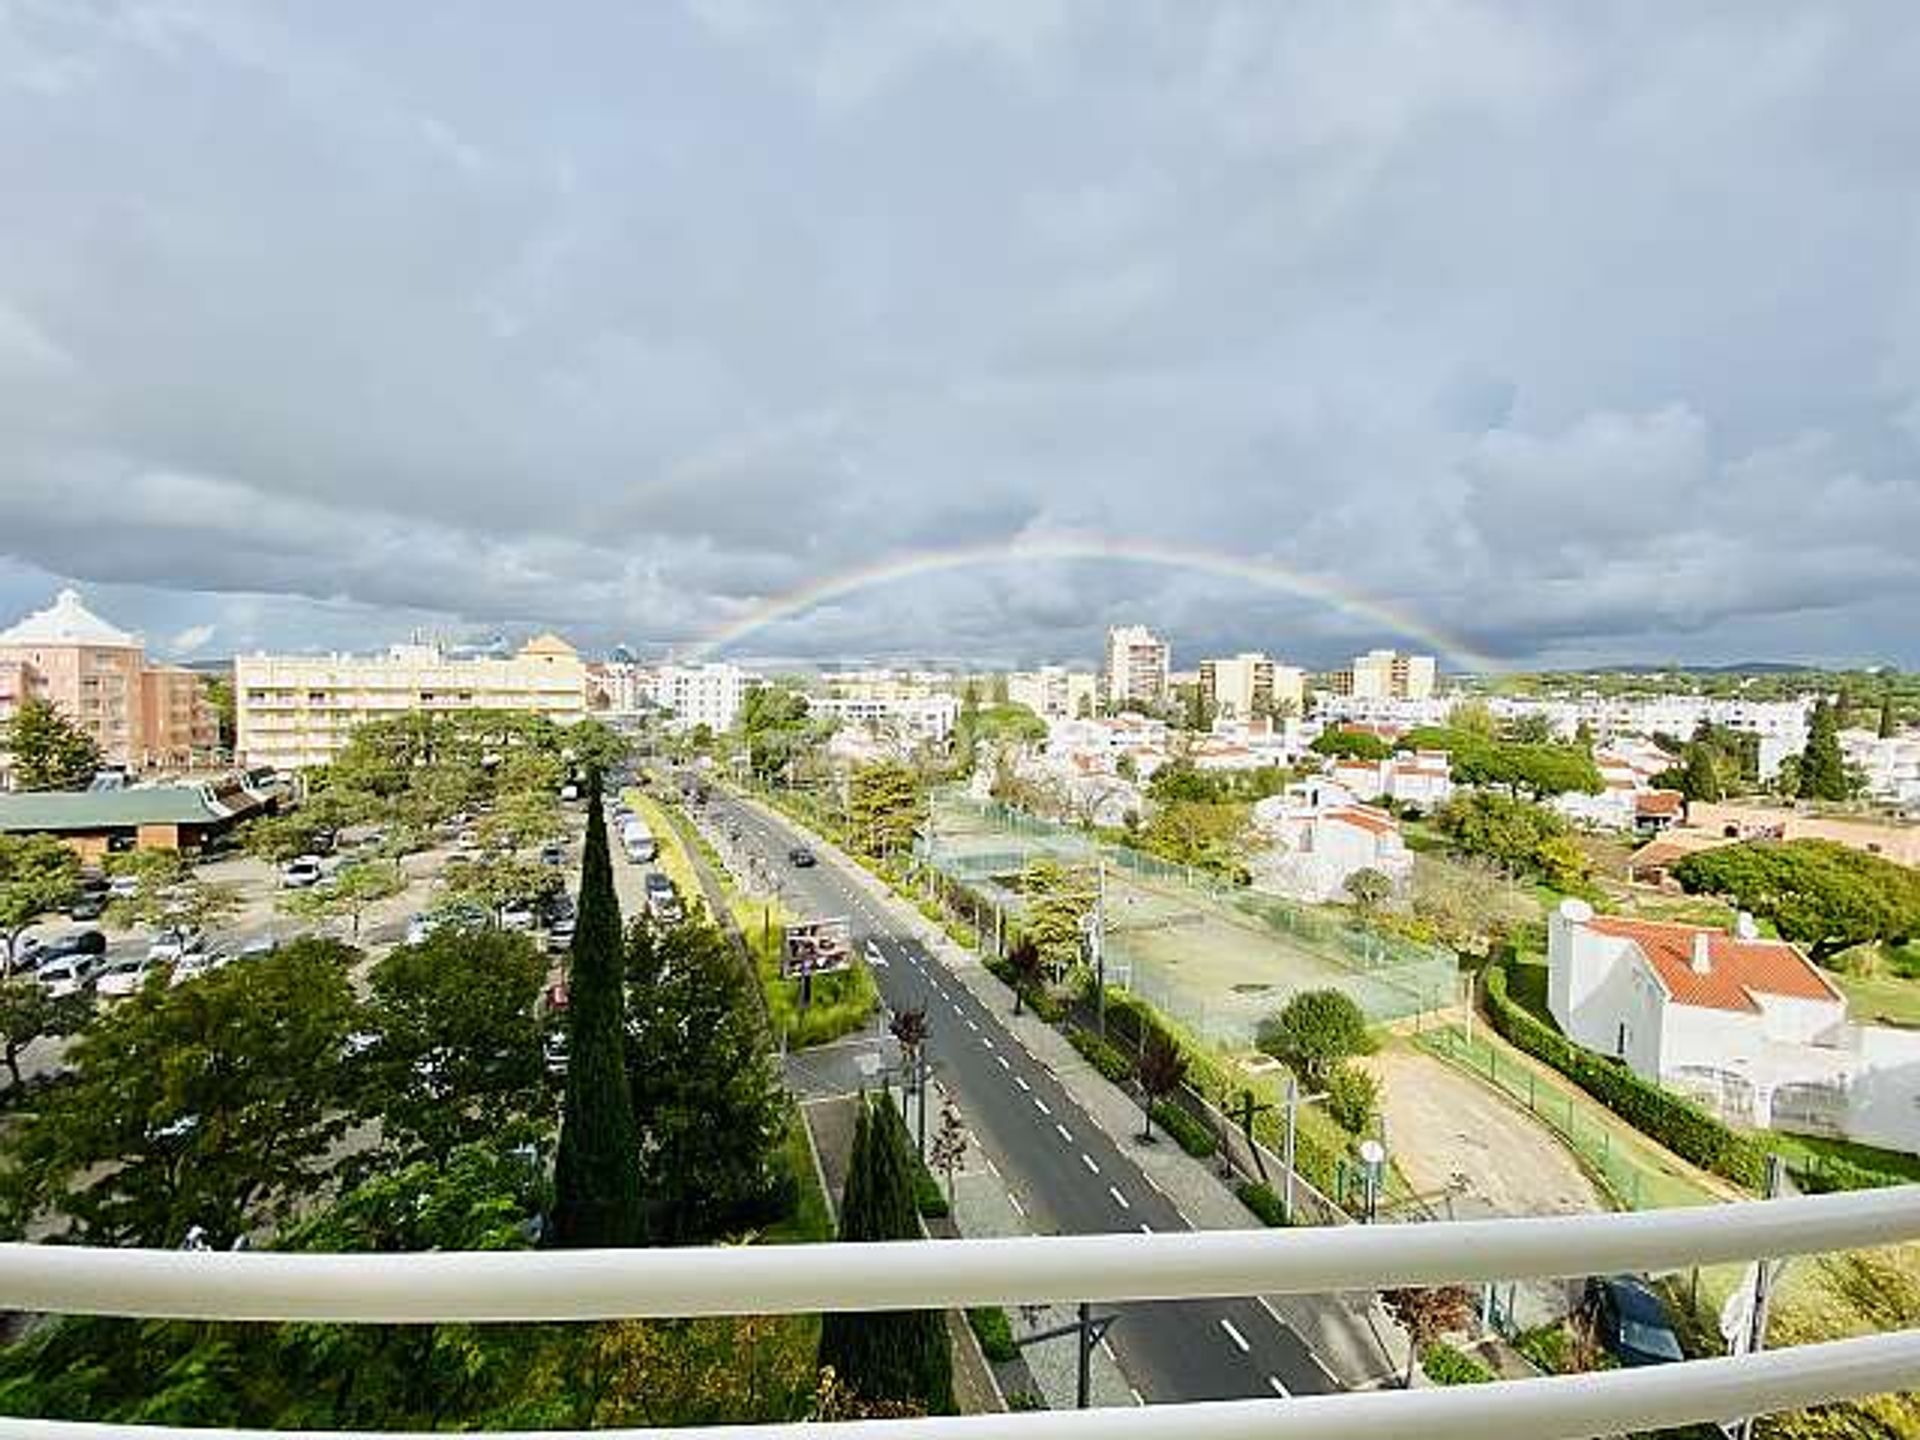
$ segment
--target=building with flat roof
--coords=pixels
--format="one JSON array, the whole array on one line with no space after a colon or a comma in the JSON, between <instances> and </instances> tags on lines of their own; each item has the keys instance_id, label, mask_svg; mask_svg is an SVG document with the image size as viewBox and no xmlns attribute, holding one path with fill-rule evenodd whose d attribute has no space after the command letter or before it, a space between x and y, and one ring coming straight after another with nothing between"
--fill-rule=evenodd
<instances>
[{"instance_id":1,"label":"building with flat roof","mask_svg":"<svg viewBox=\"0 0 1920 1440\"><path fill-rule=\"evenodd\" d=\"M732 728L748 690L763 682L761 675L729 662L710 662L695 666L663 665L655 672L654 699L658 705L669 712L671 729L684 732L703 725L716 734Z\"/></svg>"},{"instance_id":2,"label":"building with flat roof","mask_svg":"<svg viewBox=\"0 0 1920 1440\"><path fill-rule=\"evenodd\" d=\"M1099 677L1091 672L1074 671L1061 666L1044 666L1036 670L1009 674L1007 681L1007 695L1010 702L1024 706L1045 719L1089 718L1097 707L1099 692Z\"/></svg>"},{"instance_id":3,"label":"building with flat roof","mask_svg":"<svg viewBox=\"0 0 1920 1440\"><path fill-rule=\"evenodd\" d=\"M1350 668L1332 675L1332 688L1335 694L1365 700L1425 701L1433 695L1437 678L1437 663L1433 656L1404 654L1392 649L1375 649L1355 658Z\"/></svg>"},{"instance_id":4,"label":"building with flat roof","mask_svg":"<svg viewBox=\"0 0 1920 1440\"><path fill-rule=\"evenodd\" d=\"M1212 706L1218 719L1245 720L1258 716L1304 714L1305 676L1301 669L1281 664L1260 652L1243 652L1235 656L1202 661L1197 672L1202 701Z\"/></svg>"},{"instance_id":5,"label":"building with flat roof","mask_svg":"<svg viewBox=\"0 0 1920 1440\"><path fill-rule=\"evenodd\" d=\"M62 590L52 605L0 632L0 722L7 720L25 699L46 700L93 739L105 764L140 769L182 768L211 760L218 746L217 717L196 674L179 667L149 663L141 636L116 627L86 608L76 590Z\"/></svg>"},{"instance_id":6,"label":"building with flat roof","mask_svg":"<svg viewBox=\"0 0 1920 1440\"><path fill-rule=\"evenodd\" d=\"M256 656L235 658L236 753L245 764L295 770L328 763L344 749L354 730L366 722L402 714L497 710L535 714L566 726L585 718L589 710L586 667L573 647L558 636L543 633L508 658L453 658L434 644L398 644L382 655Z\"/></svg>"},{"instance_id":7,"label":"building with flat roof","mask_svg":"<svg viewBox=\"0 0 1920 1440\"><path fill-rule=\"evenodd\" d=\"M1135 704L1158 705L1166 699L1170 682L1170 649L1166 642L1144 626L1131 625L1110 628L1107 634L1104 674L1107 701L1116 711Z\"/></svg>"}]
</instances>

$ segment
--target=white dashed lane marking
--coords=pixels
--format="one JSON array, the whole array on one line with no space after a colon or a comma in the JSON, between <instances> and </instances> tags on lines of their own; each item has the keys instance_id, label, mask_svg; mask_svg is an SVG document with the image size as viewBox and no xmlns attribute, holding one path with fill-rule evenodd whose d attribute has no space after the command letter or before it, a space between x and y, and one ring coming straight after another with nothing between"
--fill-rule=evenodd
<instances>
[{"instance_id":1,"label":"white dashed lane marking","mask_svg":"<svg viewBox=\"0 0 1920 1440\"><path fill-rule=\"evenodd\" d=\"M1021 1091L1026 1092L1030 1090L1030 1086L1024 1077L1015 1076L1015 1084Z\"/></svg>"},{"instance_id":2,"label":"white dashed lane marking","mask_svg":"<svg viewBox=\"0 0 1920 1440\"><path fill-rule=\"evenodd\" d=\"M1033 1102L1036 1108L1044 1115L1050 1116L1052 1112L1044 1100L1035 1095Z\"/></svg>"},{"instance_id":3,"label":"white dashed lane marking","mask_svg":"<svg viewBox=\"0 0 1920 1440\"><path fill-rule=\"evenodd\" d=\"M1282 1398L1290 1398L1290 1393L1277 1376L1269 1375L1266 1380L1271 1389Z\"/></svg>"},{"instance_id":4,"label":"white dashed lane marking","mask_svg":"<svg viewBox=\"0 0 1920 1440\"><path fill-rule=\"evenodd\" d=\"M1123 1209L1131 1209L1130 1204L1122 1193L1115 1186L1109 1186L1109 1193L1117 1204Z\"/></svg>"},{"instance_id":5,"label":"white dashed lane marking","mask_svg":"<svg viewBox=\"0 0 1920 1440\"><path fill-rule=\"evenodd\" d=\"M1236 1347L1243 1353L1250 1353L1250 1344L1229 1319L1223 1317L1218 1321L1221 1327Z\"/></svg>"},{"instance_id":6,"label":"white dashed lane marking","mask_svg":"<svg viewBox=\"0 0 1920 1440\"><path fill-rule=\"evenodd\" d=\"M1064 1124L1056 1122L1055 1128L1062 1140L1069 1144L1073 1143L1073 1137L1071 1133Z\"/></svg>"},{"instance_id":7,"label":"white dashed lane marking","mask_svg":"<svg viewBox=\"0 0 1920 1440\"><path fill-rule=\"evenodd\" d=\"M1080 1156L1081 1161L1092 1174L1098 1175L1100 1172L1099 1167L1095 1161L1083 1151Z\"/></svg>"}]
</instances>

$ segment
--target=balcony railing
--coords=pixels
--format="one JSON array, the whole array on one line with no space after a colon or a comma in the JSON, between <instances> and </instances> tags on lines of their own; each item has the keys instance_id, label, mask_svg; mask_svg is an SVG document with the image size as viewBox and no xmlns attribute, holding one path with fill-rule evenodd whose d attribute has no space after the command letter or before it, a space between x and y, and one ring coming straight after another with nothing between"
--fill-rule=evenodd
<instances>
[{"instance_id":1,"label":"balcony railing","mask_svg":"<svg viewBox=\"0 0 1920 1440\"><path fill-rule=\"evenodd\" d=\"M1649 1270L1865 1248L1920 1238L1920 1185L1889 1190L1630 1214L1301 1230L650 1250L389 1254L210 1253L0 1245L0 1306L31 1311L188 1319L367 1323L522 1322L967 1306L978 1304L1180 1299L1475 1283ZM1747 1356L1481 1386L1030 1415L992 1415L834 1425L832 1435L927 1440L987 1440L991 1437L1115 1437L1119 1440L1248 1440L1311 1435L1323 1440L1579 1437L1708 1422L1909 1388L1920 1379L1920 1331L1903 1331ZM47 1440L98 1436L99 1427L34 1421L32 1433ZM211 1436L220 1432L134 1428L141 1436Z\"/></svg>"}]
</instances>

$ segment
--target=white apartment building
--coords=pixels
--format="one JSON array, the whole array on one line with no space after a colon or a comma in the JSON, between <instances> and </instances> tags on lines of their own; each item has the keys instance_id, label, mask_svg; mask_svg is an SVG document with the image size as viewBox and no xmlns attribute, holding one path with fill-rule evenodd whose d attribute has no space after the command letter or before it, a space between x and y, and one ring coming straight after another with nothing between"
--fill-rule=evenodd
<instances>
[{"instance_id":1,"label":"white apartment building","mask_svg":"<svg viewBox=\"0 0 1920 1440\"><path fill-rule=\"evenodd\" d=\"M1241 721L1262 714L1303 715L1306 677L1300 668L1284 665L1259 652L1243 652L1235 656L1201 661L1198 672L1198 682L1203 700L1214 707L1218 718Z\"/></svg>"},{"instance_id":2,"label":"white apartment building","mask_svg":"<svg viewBox=\"0 0 1920 1440\"><path fill-rule=\"evenodd\" d=\"M654 702L670 713L670 728L683 733L703 725L716 734L732 728L748 689L763 682L763 676L728 662L710 662L696 666L660 665L654 676Z\"/></svg>"},{"instance_id":3,"label":"white apartment building","mask_svg":"<svg viewBox=\"0 0 1920 1440\"><path fill-rule=\"evenodd\" d=\"M1158 705L1165 700L1169 689L1171 662L1169 645L1145 626L1131 625L1110 628L1107 634L1104 675L1108 703L1117 710L1136 704Z\"/></svg>"},{"instance_id":4,"label":"white apartment building","mask_svg":"<svg viewBox=\"0 0 1920 1440\"><path fill-rule=\"evenodd\" d=\"M1569 739L1584 725L1600 743L1631 736L1650 737L1657 733L1685 740L1705 722L1758 736L1759 773L1763 780L1776 774L1784 757L1796 756L1805 748L1812 700L1764 701L1713 698L1690 694L1608 698L1590 692L1570 698L1490 697L1487 702L1490 713L1501 721L1536 715L1546 716L1557 738Z\"/></svg>"},{"instance_id":5,"label":"white apartment building","mask_svg":"<svg viewBox=\"0 0 1920 1440\"><path fill-rule=\"evenodd\" d=\"M1920 809L1920 731L1908 731L1884 738L1869 730L1849 729L1839 733L1845 763L1859 768L1865 777L1867 794L1872 798L1905 810Z\"/></svg>"},{"instance_id":6,"label":"white apartment building","mask_svg":"<svg viewBox=\"0 0 1920 1440\"><path fill-rule=\"evenodd\" d=\"M1920 1148L1920 1031L1850 1023L1845 998L1793 945L1759 938L1750 918L1743 915L1732 934L1701 927L1597 916L1585 901L1564 899L1549 923L1549 1009L1567 1038L1591 1050L1618 1057L1638 1076L1699 1099L1733 1123L1847 1138L1910 1152Z\"/></svg>"},{"instance_id":7,"label":"white apartment building","mask_svg":"<svg viewBox=\"0 0 1920 1440\"><path fill-rule=\"evenodd\" d=\"M1449 753L1438 750L1421 750L1376 761L1336 760L1327 771L1332 780L1360 801L1388 800L1430 812L1450 799L1454 790Z\"/></svg>"},{"instance_id":8,"label":"white apartment building","mask_svg":"<svg viewBox=\"0 0 1920 1440\"><path fill-rule=\"evenodd\" d=\"M1334 692L1362 699L1393 699L1419 701L1429 699L1434 693L1437 677L1437 663L1433 656L1404 654L1391 649L1374 649L1354 659L1350 668L1334 676Z\"/></svg>"},{"instance_id":9,"label":"white apartment building","mask_svg":"<svg viewBox=\"0 0 1920 1440\"><path fill-rule=\"evenodd\" d=\"M810 714L834 717L843 727L861 727L882 743L908 750L921 743L943 744L951 737L962 705L955 695L909 691L902 693L839 694L807 699Z\"/></svg>"},{"instance_id":10,"label":"white apartment building","mask_svg":"<svg viewBox=\"0 0 1920 1440\"><path fill-rule=\"evenodd\" d=\"M346 745L353 731L365 722L413 712L441 713L477 710L505 710L538 714L563 725L578 722L588 714L587 673L578 653L559 636L538 636L510 658L453 659L433 643L396 645L383 655L273 656L262 654L235 659L236 755L244 765L295 769L328 764Z\"/></svg>"},{"instance_id":11,"label":"white apartment building","mask_svg":"<svg viewBox=\"0 0 1920 1440\"><path fill-rule=\"evenodd\" d=\"M1024 706L1045 719L1068 719L1089 717L1096 707L1099 693L1099 677L1091 672L1076 671L1057 666L1046 666L1034 671L1013 673L1008 676L1007 689L1009 701Z\"/></svg>"}]
</instances>

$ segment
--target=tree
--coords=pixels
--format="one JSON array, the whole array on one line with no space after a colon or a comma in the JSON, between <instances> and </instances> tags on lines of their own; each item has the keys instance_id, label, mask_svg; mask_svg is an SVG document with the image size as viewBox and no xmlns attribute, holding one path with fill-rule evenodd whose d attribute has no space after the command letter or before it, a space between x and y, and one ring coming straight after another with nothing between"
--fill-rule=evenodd
<instances>
[{"instance_id":1,"label":"tree","mask_svg":"<svg viewBox=\"0 0 1920 1440\"><path fill-rule=\"evenodd\" d=\"M948 1205L951 1210L955 1203L955 1178L968 1150L968 1137L958 1108L949 1095L943 1101L940 1123L931 1143L931 1162L945 1177Z\"/></svg>"},{"instance_id":2,"label":"tree","mask_svg":"<svg viewBox=\"0 0 1920 1440\"><path fill-rule=\"evenodd\" d=\"M1018 885L1024 899L1021 933L1036 946L1045 964L1055 975L1078 963L1081 954L1082 922L1095 903L1095 883L1084 869L1063 867L1048 859L1032 860L1020 874Z\"/></svg>"},{"instance_id":3,"label":"tree","mask_svg":"<svg viewBox=\"0 0 1920 1440\"><path fill-rule=\"evenodd\" d=\"M515 853L544 843L565 832L555 780L554 786L523 786L501 792L493 813L483 818L478 827L480 844L485 849L497 852Z\"/></svg>"},{"instance_id":4,"label":"tree","mask_svg":"<svg viewBox=\"0 0 1920 1440\"><path fill-rule=\"evenodd\" d=\"M562 1124L556 1168L555 1244L573 1248L617 1247L637 1244L642 1227L638 1138L625 1062L624 951L619 904L615 894L598 776L590 777L581 888L569 966L568 1057Z\"/></svg>"},{"instance_id":5,"label":"tree","mask_svg":"<svg viewBox=\"0 0 1920 1440\"><path fill-rule=\"evenodd\" d=\"M309 921L324 923L343 918L350 922L350 936L357 943L365 913L377 903L401 894L406 887L406 878L398 863L359 863L310 888L282 893L277 902L287 913Z\"/></svg>"},{"instance_id":6,"label":"tree","mask_svg":"<svg viewBox=\"0 0 1920 1440\"><path fill-rule=\"evenodd\" d=\"M1450 1333L1463 1329L1472 1324L1474 1313L1472 1297L1464 1288L1457 1286L1391 1289L1381 1293L1384 1307L1409 1336L1409 1355L1402 1388L1411 1388L1414 1368L1426 1347Z\"/></svg>"},{"instance_id":7,"label":"tree","mask_svg":"<svg viewBox=\"0 0 1920 1440\"><path fill-rule=\"evenodd\" d=\"M1455 703L1448 712L1447 723L1449 727L1484 740L1492 740L1498 732L1498 725L1486 701L1476 698L1469 698Z\"/></svg>"},{"instance_id":8,"label":"tree","mask_svg":"<svg viewBox=\"0 0 1920 1440\"><path fill-rule=\"evenodd\" d=\"M631 756L633 747L628 738L597 719L588 719L572 725L565 733L565 754L582 775L598 774L605 778Z\"/></svg>"},{"instance_id":9,"label":"tree","mask_svg":"<svg viewBox=\"0 0 1920 1440\"><path fill-rule=\"evenodd\" d=\"M108 867L118 875L131 876L137 881L133 895L112 901L108 914L117 925L200 930L225 922L240 908L239 892L233 885L198 880L187 857L176 850L138 850L114 857Z\"/></svg>"},{"instance_id":10,"label":"tree","mask_svg":"<svg viewBox=\"0 0 1920 1440\"><path fill-rule=\"evenodd\" d=\"M1588 862L1571 840L1570 827L1561 815L1529 801L1492 791L1478 790L1455 795L1435 812L1434 822L1458 852L1495 862L1511 874L1531 874L1563 890L1583 882Z\"/></svg>"},{"instance_id":11,"label":"tree","mask_svg":"<svg viewBox=\"0 0 1920 1440\"><path fill-rule=\"evenodd\" d=\"M1833 709L1822 702L1816 702L1809 724L1808 740L1799 760L1798 775L1798 794L1803 800L1842 801L1850 796L1850 788L1838 739L1838 727Z\"/></svg>"},{"instance_id":12,"label":"tree","mask_svg":"<svg viewBox=\"0 0 1920 1440\"><path fill-rule=\"evenodd\" d=\"M1538 712L1525 712L1510 719L1501 729L1501 737L1510 742L1535 745L1552 743L1554 739L1553 723L1546 714Z\"/></svg>"},{"instance_id":13,"label":"tree","mask_svg":"<svg viewBox=\"0 0 1920 1440\"><path fill-rule=\"evenodd\" d=\"M1322 732L1309 746L1315 753L1336 758L1376 761L1387 758L1392 752L1391 747L1379 737L1368 732L1342 728L1330 728Z\"/></svg>"},{"instance_id":14,"label":"tree","mask_svg":"<svg viewBox=\"0 0 1920 1440\"><path fill-rule=\"evenodd\" d=\"M242 827L239 833L240 843L247 853L275 865L282 865L300 856L318 853L321 834L338 828L322 820L319 805L310 805L289 813L256 818Z\"/></svg>"},{"instance_id":15,"label":"tree","mask_svg":"<svg viewBox=\"0 0 1920 1440\"><path fill-rule=\"evenodd\" d=\"M545 1084L542 1025L534 1010L546 976L546 961L526 935L442 927L416 945L400 945L372 967L361 1031L369 1040L355 1062L362 1114L380 1122L382 1140L401 1164L445 1160L460 1146L486 1140L507 1126L551 1115Z\"/></svg>"},{"instance_id":16,"label":"tree","mask_svg":"<svg viewBox=\"0 0 1920 1440\"><path fill-rule=\"evenodd\" d=\"M1719 802L1723 794L1718 768L1711 747L1702 743L1694 743L1687 746L1685 764L1678 787L1687 801Z\"/></svg>"},{"instance_id":17,"label":"tree","mask_svg":"<svg viewBox=\"0 0 1920 1440\"><path fill-rule=\"evenodd\" d=\"M6 726L4 747L12 753L16 786L29 791L72 790L85 789L101 766L102 755L94 739L44 698L30 697L21 701Z\"/></svg>"},{"instance_id":18,"label":"tree","mask_svg":"<svg viewBox=\"0 0 1920 1440\"><path fill-rule=\"evenodd\" d=\"M1808 946L1815 961L1824 961L1852 946L1872 941L1899 943L1920 932L1920 871L1822 839L1785 842L1753 841L1698 851L1683 858L1671 872L1688 892L1714 894L1773 922L1783 937Z\"/></svg>"},{"instance_id":19,"label":"tree","mask_svg":"<svg viewBox=\"0 0 1920 1440\"><path fill-rule=\"evenodd\" d=\"M332 941L305 939L254 960L212 971L190 986L170 989L162 978L99 1014L68 1049L69 1082L51 1089L6 1142L9 1205L18 1223L65 1221L73 1238L88 1244L174 1248L196 1224L219 1249L308 1198L348 1123L343 1052L357 1016L347 971L357 953Z\"/></svg>"},{"instance_id":20,"label":"tree","mask_svg":"<svg viewBox=\"0 0 1920 1440\"><path fill-rule=\"evenodd\" d=\"M857 844L869 856L883 857L911 850L916 832L925 819L927 808L926 795L919 777L912 767L893 759L856 767L849 782L849 821Z\"/></svg>"},{"instance_id":21,"label":"tree","mask_svg":"<svg viewBox=\"0 0 1920 1440\"><path fill-rule=\"evenodd\" d=\"M49 835L0 835L0 939L5 945L4 975L12 975L19 938L41 915L67 904L74 894L80 865L74 851Z\"/></svg>"},{"instance_id":22,"label":"tree","mask_svg":"<svg viewBox=\"0 0 1920 1440\"><path fill-rule=\"evenodd\" d=\"M1893 692L1890 686L1882 695L1876 731L1878 738L1885 739L1893 738L1897 732L1897 719Z\"/></svg>"},{"instance_id":23,"label":"tree","mask_svg":"<svg viewBox=\"0 0 1920 1440\"><path fill-rule=\"evenodd\" d=\"M1045 962L1038 944L1031 936L1023 933L1016 937L1007 950L1006 961L1012 973L1012 988L1014 992L1014 1014L1020 1014L1024 997L1044 982Z\"/></svg>"},{"instance_id":24,"label":"tree","mask_svg":"<svg viewBox=\"0 0 1920 1440\"><path fill-rule=\"evenodd\" d=\"M1393 882L1389 876L1377 869L1363 867L1349 874L1343 882L1343 888L1352 902L1357 913L1364 918L1374 916L1392 898Z\"/></svg>"},{"instance_id":25,"label":"tree","mask_svg":"<svg viewBox=\"0 0 1920 1440\"><path fill-rule=\"evenodd\" d=\"M702 921L662 928L642 918L629 927L627 941L626 1063L635 1128L640 1138L641 1234L645 1244L671 1245L706 1243L772 1221L785 1209L792 1196L779 1156L790 1114L751 975L720 930Z\"/></svg>"},{"instance_id":26,"label":"tree","mask_svg":"<svg viewBox=\"0 0 1920 1440\"><path fill-rule=\"evenodd\" d=\"M1141 1139L1149 1142L1153 1139L1152 1126L1152 1107L1176 1092L1185 1080L1188 1066L1187 1059L1170 1038L1156 1028L1147 1032L1136 1065L1136 1074L1142 1090L1143 1128Z\"/></svg>"},{"instance_id":27,"label":"tree","mask_svg":"<svg viewBox=\"0 0 1920 1440\"><path fill-rule=\"evenodd\" d=\"M1223 876L1233 883L1243 883L1246 877L1245 855L1251 822L1251 806L1238 802L1208 803L1193 801L1179 801L1158 807L1138 837L1139 846L1175 865L1207 869Z\"/></svg>"},{"instance_id":28,"label":"tree","mask_svg":"<svg viewBox=\"0 0 1920 1440\"><path fill-rule=\"evenodd\" d=\"M86 995L78 993L55 998L42 983L30 978L8 978L0 981L0 1053L15 1088L24 1083L19 1061L25 1050L37 1039L72 1034L87 1023L92 1009Z\"/></svg>"},{"instance_id":29,"label":"tree","mask_svg":"<svg viewBox=\"0 0 1920 1440\"><path fill-rule=\"evenodd\" d=\"M1429 853L1415 856L1411 902L1414 918L1430 927L1436 940L1462 954L1485 954L1538 916L1538 904L1488 862L1475 859L1451 859Z\"/></svg>"},{"instance_id":30,"label":"tree","mask_svg":"<svg viewBox=\"0 0 1920 1440\"><path fill-rule=\"evenodd\" d=\"M1359 1135L1364 1132L1377 1112L1380 1086L1377 1078L1367 1070L1349 1063L1336 1063L1324 1076L1327 1112L1333 1120L1351 1134Z\"/></svg>"},{"instance_id":31,"label":"tree","mask_svg":"<svg viewBox=\"0 0 1920 1440\"><path fill-rule=\"evenodd\" d=\"M1297 992L1278 1015L1260 1024L1258 1046L1305 1080L1320 1083L1340 1061L1370 1052L1373 1047L1363 1012L1349 996L1338 990L1324 989Z\"/></svg>"},{"instance_id":32,"label":"tree","mask_svg":"<svg viewBox=\"0 0 1920 1440\"><path fill-rule=\"evenodd\" d=\"M915 1402L931 1413L952 1410L951 1359L942 1312L932 1310L826 1314L822 1319L819 1360L865 1399ZM889 1095L873 1102L862 1099L843 1198L839 1237L844 1242L920 1239L922 1229L914 1198L913 1161L903 1119Z\"/></svg>"},{"instance_id":33,"label":"tree","mask_svg":"<svg viewBox=\"0 0 1920 1440\"><path fill-rule=\"evenodd\" d=\"M892 1014L888 1028L900 1048L903 1066L909 1079L903 1090L920 1096L924 1104L923 1088L925 1076L922 1060L930 1034L926 1005L903 1006Z\"/></svg>"},{"instance_id":34,"label":"tree","mask_svg":"<svg viewBox=\"0 0 1920 1440\"><path fill-rule=\"evenodd\" d=\"M536 860L499 852L485 852L476 857L451 860L442 870L440 883L443 893L450 902L471 904L486 911L496 922L505 906L516 902L537 903L554 895L565 884L559 869Z\"/></svg>"}]
</instances>

